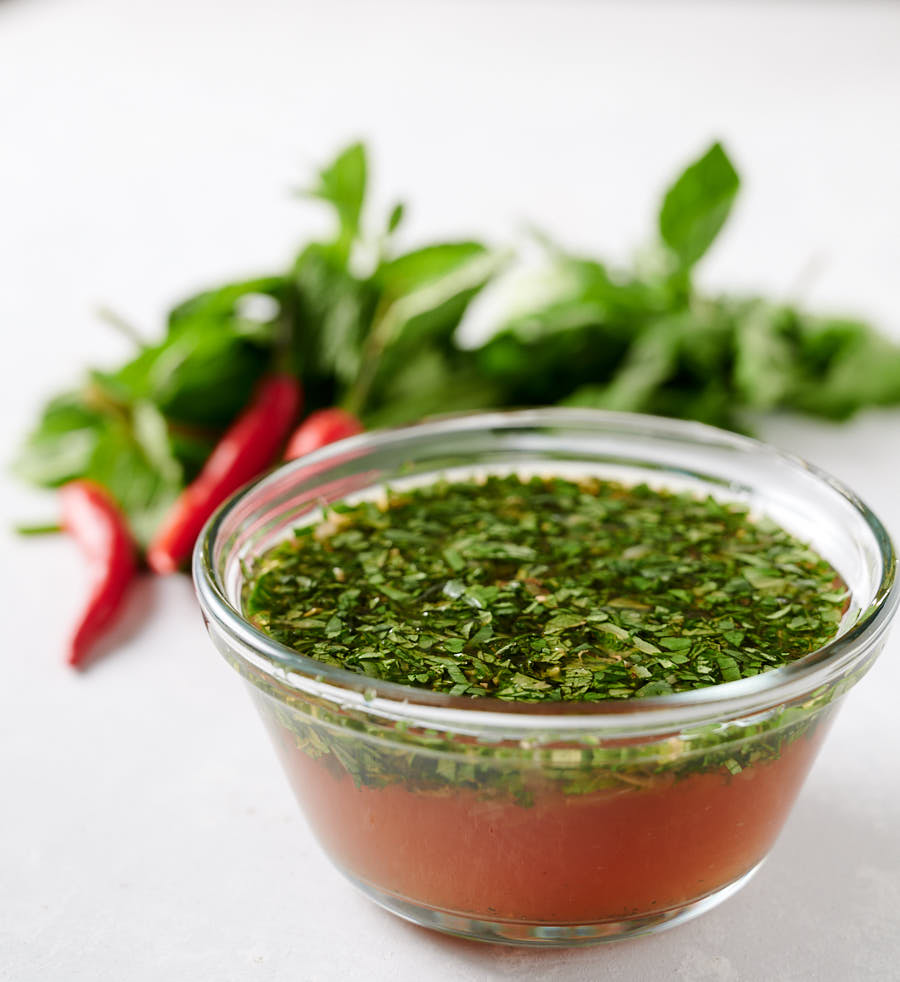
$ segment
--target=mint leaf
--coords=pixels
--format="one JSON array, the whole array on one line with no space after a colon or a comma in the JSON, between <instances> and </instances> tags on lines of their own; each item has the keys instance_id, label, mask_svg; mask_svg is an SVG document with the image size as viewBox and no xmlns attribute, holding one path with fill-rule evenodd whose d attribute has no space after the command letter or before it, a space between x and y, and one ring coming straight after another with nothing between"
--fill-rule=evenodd
<instances>
[{"instance_id":1,"label":"mint leaf","mask_svg":"<svg viewBox=\"0 0 900 982\"><path fill-rule=\"evenodd\" d=\"M170 452L166 467L160 470L158 463L162 452L160 447L155 448L151 456L138 438L133 427L125 420L109 417L100 431L97 443L86 471L82 476L95 481L108 489L126 515L135 538L144 546L149 541L161 520L181 489L180 470Z\"/></svg>"},{"instance_id":2,"label":"mint leaf","mask_svg":"<svg viewBox=\"0 0 900 982\"><path fill-rule=\"evenodd\" d=\"M381 265L372 279L380 292L382 307L393 306L399 313L390 346L402 357L402 349L416 346L426 339L447 345L469 303L499 269L503 259L476 242L460 242L432 245L407 253Z\"/></svg>"},{"instance_id":3,"label":"mint leaf","mask_svg":"<svg viewBox=\"0 0 900 982\"><path fill-rule=\"evenodd\" d=\"M88 404L81 393L67 393L55 398L47 404L37 424L29 434L12 462L13 471L23 479L39 486L54 487L85 474L97 444L103 424L102 414Z\"/></svg>"},{"instance_id":4,"label":"mint leaf","mask_svg":"<svg viewBox=\"0 0 900 982\"><path fill-rule=\"evenodd\" d=\"M357 375L360 369L363 347L378 300L378 291L373 285L354 276L328 245L313 242L301 252L296 261L293 272L293 284L296 292L293 339L295 370L303 378L307 395L306 408L310 409L335 402L341 386L349 384Z\"/></svg>"},{"instance_id":5,"label":"mint leaf","mask_svg":"<svg viewBox=\"0 0 900 982\"><path fill-rule=\"evenodd\" d=\"M607 386L583 386L565 401L569 405L620 411L640 411L648 406L653 394L673 373L676 367L681 338L679 326L666 319L658 324L644 331L633 343L612 381Z\"/></svg>"},{"instance_id":6,"label":"mint leaf","mask_svg":"<svg viewBox=\"0 0 900 982\"><path fill-rule=\"evenodd\" d=\"M283 305L288 302L288 284L281 276L250 280L201 293L176 306L170 314L168 333L160 343L145 347L137 356L114 372L94 372L94 379L113 400L129 405L139 401L152 401L167 417L182 424L219 429L225 427L246 404L258 379L271 364L271 350L275 341Z\"/></svg>"},{"instance_id":7,"label":"mint leaf","mask_svg":"<svg viewBox=\"0 0 900 982\"><path fill-rule=\"evenodd\" d=\"M403 202L398 202L391 210L386 227L386 231L389 236L393 234L402 222L405 215L405 206Z\"/></svg>"},{"instance_id":8,"label":"mint leaf","mask_svg":"<svg viewBox=\"0 0 900 982\"><path fill-rule=\"evenodd\" d=\"M455 362L458 351L451 340L468 303L496 273L505 260L504 256L490 251L478 243L465 242L436 245L408 253L379 267L371 281L379 294L378 307L364 344L358 374L345 400L345 405L354 413L370 412L389 399L388 391L396 388L396 376L409 368L418 369L425 358L433 364L445 356Z\"/></svg>"},{"instance_id":9,"label":"mint leaf","mask_svg":"<svg viewBox=\"0 0 900 982\"><path fill-rule=\"evenodd\" d=\"M864 323L852 320L804 318L799 324L800 353L798 359L800 366L796 395L791 404L804 411L839 420L846 418L864 406L897 404L900 400L900 345L880 335Z\"/></svg>"},{"instance_id":10,"label":"mint leaf","mask_svg":"<svg viewBox=\"0 0 900 982\"><path fill-rule=\"evenodd\" d=\"M681 267L687 269L697 262L709 248L728 217L740 184L739 177L721 144L715 142L706 153L682 173L665 195L659 217L659 231L662 239L676 257Z\"/></svg>"},{"instance_id":11,"label":"mint leaf","mask_svg":"<svg viewBox=\"0 0 900 982\"><path fill-rule=\"evenodd\" d=\"M47 407L38 425L28 438L13 466L18 473L35 484L51 487L79 478L93 480L107 488L127 516L131 528L139 542L146 543L166 509L182 487L182 469L174 453L165 421L156 408L148 403L140 403L132 413L114 404L102 401L102 394L89 389L83 394L71 394L52 401Z\"/></svg>"},{"instance_id":12,"label":"mint leaf","mask_svg":"<svg viewBox=\"0 0 900 982\"><path fill-rule=\"evenodd\" d=\"M767 410L783 404L789 397L796 384L798 373L796 346L791 342L792 317L786 309L774 307L761 301L752 302L736 323L734 338L735 348L733 369L735 386L740 397L748 408Z\"/></svg>"},{"instance_id":13,"label":"mint leaf","mask_svg":"<svg viewBox=\"0 0 900 982\"><path fill-rule=\"evenodd\" d=\"M308 193L334 206L339 221L339 232L334 245L336 254L341 261L346 262L353 244L360 232L362 210L365 199L368 167L365 147L360 143L354 143L342 151L333 162L319 171L318 182ZM394 220L399 221L399 215Z\"/></svg>"}]
</instances>

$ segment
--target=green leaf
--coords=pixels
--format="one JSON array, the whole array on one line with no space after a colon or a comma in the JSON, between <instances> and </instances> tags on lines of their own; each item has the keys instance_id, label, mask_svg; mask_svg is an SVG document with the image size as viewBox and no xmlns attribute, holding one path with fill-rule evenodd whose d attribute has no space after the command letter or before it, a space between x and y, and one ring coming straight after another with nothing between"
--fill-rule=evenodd
<instances>
[{"instance_id":1,"label":"green leaf","mask_svg":"<svg viewBox=\"0 0 900 982\"><path fill-rule=\"evenodd\" d=\"M397 366L395 370L381 381L363 416L367 427L393 426L417 421L427 416L489 408L503 404L503 392L499 387L484 378L474 365L472 356L467 353L448 354L433 348L418 352L415 358Z\"/></svg>"},{"instance_id":2,"label":"green leaf","mask_svg":"<svg viewBox=\"0 0 900 982\"><path fill-rule=\"evenodd\" d=\"M680 326L664 320L641 334L635 341L612 381L607 386L582 386L565 402L571 405L622 411L640 411L648 405L653 394L672 374L676 367L680 341Z\"/></svg>"},{"instance_id":3,"label":"green leaf","mask_svg":"<svg viewBox=\"0 0 900 982\"><path fill-rule=\"evenodd\" d=\"M664 198L659 218L659 229L662 240L676 256L681 267L687 269L701 258L713 242L728 216L740 185L739 176L720 143L714 143L706 153L684 171L667 192Z\"/></svg>"},{"instance_id":4,"label":"green leaf","mask_svg":"<svg viewBox=\"0 0 900 982\"><path fill-rule=\"evenodd\" d=\"M134 406L132 412L132 427L135 441L147 462L155 468L164 482L173 487L181 486L183 474L181 466L174 452L169 435L166 419L153 403L141 401Z\"/></svg>"},{"instance_id":5,"label":"green leaf","mask_svg":"<svg viewBox=\"0 0 900 982\"><path fill-rule=\"evenodd\" d=\"M93 480L107 488L124 512L138 541L146 544L164 513L182 487L182 471L169 441L165 420L151 404L140 403L132 414L113 404L102 402L102 395L89 390L86 394L71 394L55 400L48 405L38 426L29 436L15 464L18 473L34 483L53 487L81 477Z\"/></svg>"},{"instance_id":6,"label":"green leaf","mask_svg":"<svg viewBox=\"0 0 900 982\"><path fill-rule=\"evenodd\" d=\"M797 384L797 391L790 403L803 410L834 419L845 419L865 406L900 404L900 345L878 334L867 325L857 321L836 319L822 320L807 319L801 324L800 331L802 377Z\"/></svg>"},{"instance_id":7,"label":"green leaf","mask_svg":"<svg viewBox=\"0 0 900 982\"><path fill-rule=\"evenodd\" d=\"M513 405L551 404L566 399L579 386L595 382L606 383L625 355L634 333L632 325L594 323L594 313L579 303L563 308L559 307L536 314L527 327L530 337L527 341L517 327L508 329L489 340L476 354L480 372L505 392L505 401Z\"/></svg>"},{"instance_id":8,"label":"green leaf","mask_svg":"<svg viewBox=\"0 0 900 982\"><path fill-rule=\"evenodd\" d=\"M393 234L402 222L405 214L405 206L403 202L398 202L392 209L389 215L386 231L388 235Z\"/></svg>"},{"instance_id":9,"label":"green leaf","mask_svg":"<svg viewBox=\"0 0 900 982\"><path fill-rule=\"evenodd\" d=\"M538 305L518 310L478 351L479 368L486 377L504 389L507 401L513 404L546 404L566 400L581 386L604 387L612 380L630 347L643 328L669 309L670 300L663 289L629 276L611 273L601 263L570 256L554 249L547 266L533 277L540 282Z\"/></svg>"},{"instance_id":10,"label":"green leaf","mask_svg":"<svg viewBox=\"0 0 900 982\"><path fill-rule=\"evenodd\" d=\"M12 463L13 471L23 479L39 486L54 487L85 474L96 447L103 424L103 414L88 404L81 393L67 393L49 401L37 424L27 437Z\"/></svg>"},{"instance_id":11,"label":"green leaf","mask_svg":"<svg viewBox=\"0 0 900 982\"><path fill-rule=\"evenodd\" d=\"M674 691L671 685L662 680L656 680L648 683L635 691L634 696L643 698L667 695Z\"/></svg>"},{"instance_id":12,"label":"green leaf","mask_svg":"<svg viewBox=\"0 0 900 982\"><path fill-rule=\"evenodd\" d=\"M444 344L448 343L470 301L500 269L503 259L475 241L433 245L410 252L380 266L373 278L381 294L381 305L386 308L393 306L398 314L394 335L389 343L397 350L418 344L426 339Z\"/></svg>"},{"instance_id":13,"label":"green leaf","mask_svg":"<svg viewBox=\"0 0 900 982\"><path fill-rule=\"evenodd\" d=\"M734 380L738 393L749 408L768 410L783 403L793 388L798 374L794 346L788 337L793 323L789 311L756 300L737 320L735 329Z\"/></svg>"},{"instance_id":14,"label":"green leaf","mask_svg":"<svg viewBox=\"0 0 900 982\"><path fill-rule=\"evenodd\" d=\"M306 409L334 403L340 386L349 384L359 373L363 348L377 301L378 291L369 283L354 276L327 245L312 243L303 250L295 263L293 280L296 291L296 305L293 344L296 371L303 377L307 396Z\"/></svg>"},{"instance_id":15,"label":"green leaf","mask_svg":"<svg viewBox=\"0 0 900 982\"><path fill-rule=\"evenodd\" d=\"M367 159L364 144L356 142L344 149L333 162L319 172L317 185L310 191L311 195L333 205L337 213L339 225L339 233L334 246L339 260L345 263L355 240L359 236L362 210L365 198L367 179Z\"/></svg>"},{"instance_id":16,"label":"green leaf","mask_svg":"<svg viewBox=\"0 0 900 982\"><path fill-rule=\"evenodd\" d=\"M453 353L452 337L469 302L497 272L505 260L505 256L489 251L478 243L454 243L433 246L410 253L382 265L372 279L380 295L378 309L362 350L358 374L345 401L347 408L356 413L370 412L386 400L386 390L394 387L397 374L437 354Z\"/></svg>"},{"instance_id":17,"label":"green leaf","mask_svg":"<svg viewBox=\"0 0 900 982\"><path fill-rule=\"evenodd\" d=\"M271 353L284 307L288 302L288 288L283 278L266 278L246 281L196 295L174 308L169 318L169 332L163 341L147 348L115 372L95 372L94 379L113 400L130 405L139 401L151 401L170 419L188 425L220 429L229 423L247 403L258 379L271 366ZM262 312L262 318L251 316L255 309Z\"/></svg>"},{"instance_id":18,"label":"green leaf","mask_svg":"<svg viewBox=\"0 0 900 982\"><path fill-rule=\"evenodd\" d=\"M732 356L732 317L729 307L716 303L704 302L654 321L639 334L608 384L588 384L576 390L565 402L569 404L623 411L636 411L698 420L731 428L740 428L733 414L734 396L729 384Z\"/></svg>"},{"instance_id":19,"label":"green leaf","mask_svg":"<svg viewBox=\"0 0 900 982\"><path fill-rule=\"evenodd\" d=\"M562 612L555 615L548 620L544 627L543 634L558 634L570 629L584 624L585 618L581 615L566 612Z\"/></svg>"},{"instance_id":20,"label":"green leaf","mask_svg":"<svg viewBox=\"0 0 900 982\"><path fill-rule=\"evenodd\" d=\"M98 441L84 476L101 484L108 489L128 518L131 529L137 540L143 545L147 544L161 520L179 492L182 485L176 476L180 471L171 458L168 466L162 470L156 465L161 451L157 447L152 458L138 439L133 428L124 421L110 417L100 433Z\"/></svg>"},{"instance_id":21,"label":"green leaf","mask_svg":"<svg viewBox=\"0 0 900 982\"><path fill-rule=\"evenodd\" d=\"M740 406L736 401L734 392L721 378L713 377L704 383L694 380L677 385L668 385L658 390L649 401L646 412L652 414L699 421L714 426L739 432L746 432L746 428L738 413Z\"/></svg>"},{"instance_id":22,"label":"green leaf","mask_svg":"<svg viewBox=\"0 0 900 982\"><path fill-rule=\"evenodd\" d=\"M484 255L487 251L485 245L472 241L435 244L405 253L394 259L381 264L375 275L376 281L380 286L389 302L450 274L474 257Z\"/></svg>"},{"instance_id":23,"label":"green leaf","mask_svg":"<svg viewBox=\"0 0 900 982\"><path fill-rule=\"evenodd\" d=\"M170 311L167 321L169 331L175 333L183 326L192 324L198 317L208 322L227 323L234 333L246 337L261 337L265 339L271 336L270 326L277 320L285 296L286 280L281 276L269 276L240 281L200 292L179 303ZM268 315L260 317L254 310L254 300L270 301L262 305Z\"/></svg>"}]
</instances>

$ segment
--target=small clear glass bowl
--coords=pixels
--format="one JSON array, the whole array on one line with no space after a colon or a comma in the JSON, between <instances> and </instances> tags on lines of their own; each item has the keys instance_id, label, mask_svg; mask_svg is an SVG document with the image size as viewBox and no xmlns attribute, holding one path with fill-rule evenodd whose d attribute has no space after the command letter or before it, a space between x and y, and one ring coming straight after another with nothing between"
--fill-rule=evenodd
<instances>
[{"instance_id":1,"label":"small clear glass bowl","mask_svg":"<svg viewBox=\"0 0 900 982\"><path fill-rule=\"evenodd\" d=\"M842 699L878 656L897 603L894 550L882 524L851 491L801 460L746 438L697 424L637 415L557 409L451 417L343 441L285 465L233 497L207 525L194 555L194 577L203 614L216 647L246 680L307 819L324 849L347 878L380 904L417 924L476 939L543 945L594 943L649 932L687 920L735 892L760 865L780 831ZM527 704L452 696L375 680L303 657L262 633L241 614L242 586L255 558L300 525L315 520L323 503L370 495L385 485L487 473L586 474L681 489L745 503L809 543L840 572L851 598L837 638L796 662L754 677L669 696L598 703Z\"/></svg>"}]
</instances>

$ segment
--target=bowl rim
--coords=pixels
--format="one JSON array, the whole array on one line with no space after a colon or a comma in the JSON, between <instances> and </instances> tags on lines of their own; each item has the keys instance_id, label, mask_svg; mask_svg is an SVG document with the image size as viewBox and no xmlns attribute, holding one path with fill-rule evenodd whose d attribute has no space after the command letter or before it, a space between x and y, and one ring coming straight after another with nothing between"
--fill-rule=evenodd
<instances>
[{"instance_id":1,"label":"bowl rim","mask_svg":"<svg viewBox=\"0 0 900 982\"><path fill-rule=\"evenodd\" d=\"M886 630L898 604L897 557L891 537L874 512L847 485L801 457L764 442L706 424L645 414L552 407L450 414L407 425L374 430L336 442L277 467L240 489L218 508L202 530L194 549L192 567L195 588L205 620L215 623L241 650L241 656L281 686L364 709L367 713L449 729L513 728L518 732L547 729L551 717L554 730L663 730L671 726L745 716L801 698L842 676L873 647ZM615 428L698 446L719 446L771 458L807 474L843 499L862 517L878 547L883 570L874 598L851 626L827 644L794 661L752 677L662 696L591 702L532 703L449 695L427 689L384 681L311 659L276 641L256 627L231 603L213 560L217 538L232 511L289 474L315 464L321 466L350 451L370 451L424 436L432 438L478 430L578 426ZM327 465L316 475L327 481Z\"/></svg>"}]
</instances>

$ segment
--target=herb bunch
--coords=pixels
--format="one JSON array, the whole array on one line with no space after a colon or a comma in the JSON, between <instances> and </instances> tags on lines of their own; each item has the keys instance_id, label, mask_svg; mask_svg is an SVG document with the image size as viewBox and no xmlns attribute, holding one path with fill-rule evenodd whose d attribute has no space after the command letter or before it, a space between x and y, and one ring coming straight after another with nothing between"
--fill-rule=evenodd
<instances>
[{"instance_id":1,"label":"herb bunch","mask_svg":"<svg viewBox=\"0 0 900 982\"><path fill-rule=\"evenodd\" d=\"M395 236L405 210L399 203L374 230L363 223L368 180L366 148L354 143L320 172L310 193L330 207L335 219L334 235L305 245L286 269L201 292L172 308L161 340L141 345L124 365L89 371L82 383L51 400L22 447L15 468L27 481L49 488L84 478L105 488L124 513L139 543L145 545L180 492L197 475L222 433L237 418L276 358L302 381L306 412L338 404L371 426L409 422L434 413L494 407L561 403L677 416L745 429L745 411L788 408L840 420L863 406L900 403L900 350L861 321L813 316L763 298L701 295L692 284L692 272L726 221L739 188L738 175L720 144L715 144L672 183L662 201L652 262L631 270L614 269L545 241L541 300L499 319L491 336L476 348L460 345L456 332L473 297L503 276L512 254L475 241L442 242L399 252Z\"/></svg>"}]
</instances>

